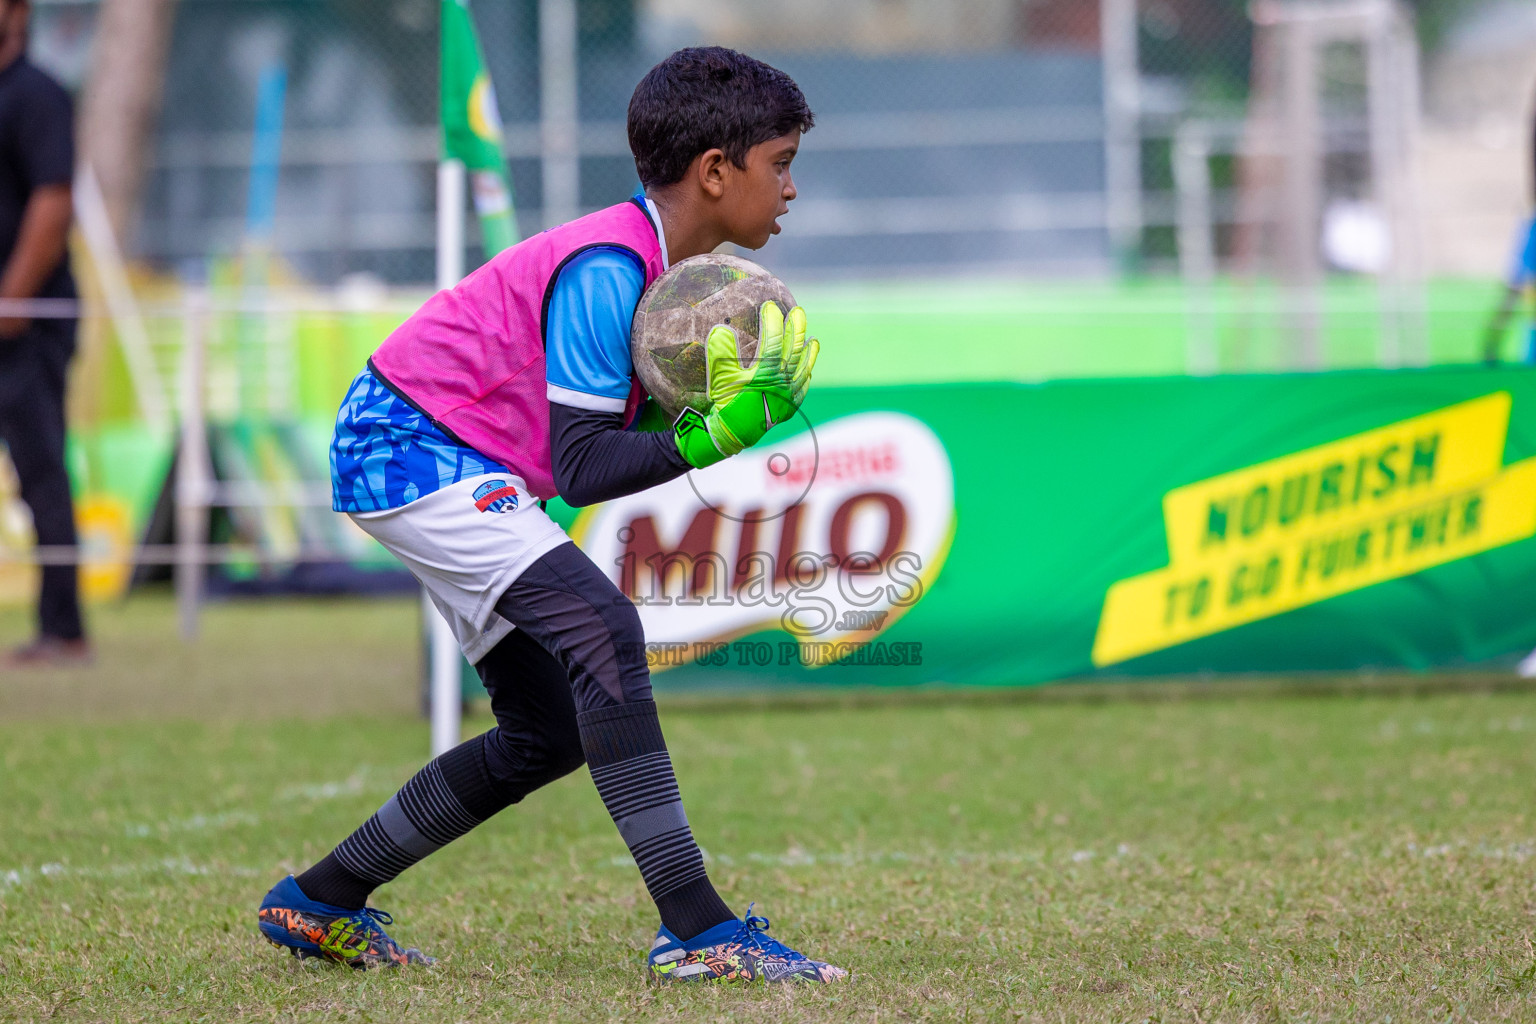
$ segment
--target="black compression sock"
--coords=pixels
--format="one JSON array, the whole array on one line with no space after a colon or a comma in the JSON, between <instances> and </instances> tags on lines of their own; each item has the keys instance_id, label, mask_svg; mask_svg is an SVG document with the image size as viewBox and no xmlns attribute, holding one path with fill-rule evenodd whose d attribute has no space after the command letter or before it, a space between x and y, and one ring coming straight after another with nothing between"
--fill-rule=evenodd
<instances>
[{"instance_id":1,"label":"black compression sock","mask_svg":"<svg viewBox=\"0 0 1536 1024\"><path fill-rule=\"evenodd\" d=\"M336 857L334 851L294 879L305 896L313 900L350 910L361 910L376 885L348 871Z\"/></svg>"},{"instance_id":2,"label":"black compression sock","mask_svg":"<svg viewBox=\"0 0 1536 1024\"><path fill-rule=\"evenodd\" d=\"M462 835L513 802L515 794L493 784L485 763L484 736L475 737L430 762L361 826L318 863L295 879L302 891L313 900L350 909L360 909L373 889L395 878L409 866Z\"/></svg>"},{"instance_id":3,"label":"black compression sock","mask_svg":"<svg viewBox=\"0 0 1536 1024\"><path fill-rule=\"evenodd\" d=\"M722 922L736 920L735 916L716 891L706 875L655 898L659 914L664 924L684 943Z\"/></svg>"},{"instance_id":4,"label":"black compression sock","mask_svg":"<svg viewBox=\"0 0 1536 1024\"><path fill-rule=\"evenodd\" d=\"M635 860L666 928L685 941L716 925L736 918L708 880L702 858L687 821L653 701L642 701L578 714L581 738L593 781Z\"/></svg>"}]
</instances>

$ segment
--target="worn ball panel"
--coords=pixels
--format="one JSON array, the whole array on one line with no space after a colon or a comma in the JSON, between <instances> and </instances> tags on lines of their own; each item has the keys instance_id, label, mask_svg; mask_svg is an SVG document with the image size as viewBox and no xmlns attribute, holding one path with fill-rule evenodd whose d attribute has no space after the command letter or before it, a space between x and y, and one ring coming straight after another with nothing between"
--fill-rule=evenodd
<instances>
[{"instance_id":1,"label":"worn ball panel","mask_svg":"<svg viewBox=\"0 0 1536 1024\"><path fill-rule=\"evenodd\" d=\"M633 364L644 387L672 420L688 407L705 414L711 407L707 396L706 341L711 328L722 323L734 328L742 361L748 365L755 359L759 340L759 308L764 301L774 300L786 314L796 303L791 293L776 277L752 262L729 255L707 254L680 261L654 282L641 298L632 322L631 345Z\"/></svg>"}]
</instances>

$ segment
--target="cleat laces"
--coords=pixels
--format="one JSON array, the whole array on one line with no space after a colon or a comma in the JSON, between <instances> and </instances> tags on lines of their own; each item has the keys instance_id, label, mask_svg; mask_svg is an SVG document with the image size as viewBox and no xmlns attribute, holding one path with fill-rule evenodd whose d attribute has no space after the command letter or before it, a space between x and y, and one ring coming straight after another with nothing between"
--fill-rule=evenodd
<instances>
[{"instance_id":1,"label":"cleat laces","mask_svg":"<svg viewBox=\"0 0 1536 1024\"><path fill-rule=\"evenodd\" d=\"M355 916L362 918L372 918L374 922L380 925L392 925L394 922L391 914L378 908L368 907L365 906L361 911L357 912Z\"/></svg>"},{"instance_id":2,"label":"cleat laces","mask_svg":"<svg viewBox=\"0 0 1536 1024\"><path fill-rule=\"evenodd\" d=\"M750 904L742 925L734 940L745 946L750 946L765 954L782 957L792 960L804 961L810 959L797 951L790 948L767 934L771 924L767 917L753 916L752 912L756 902Z\"/></svg>"},{"instance_id":3,"label":"cleat laces","mask_svg":"<svg viewBox=\"0 0 1536 1024\"><path fill-rule=\"evenodd\" d=\"M362 952L369 952L373 941L381 941L399 948L382 926L394 924L392 915L380 909L365 907L337 920L348 922L343 932L332 940L341 950L350 953L359 952L352 944L360 944Z\"/></svg>"}]
</instances>

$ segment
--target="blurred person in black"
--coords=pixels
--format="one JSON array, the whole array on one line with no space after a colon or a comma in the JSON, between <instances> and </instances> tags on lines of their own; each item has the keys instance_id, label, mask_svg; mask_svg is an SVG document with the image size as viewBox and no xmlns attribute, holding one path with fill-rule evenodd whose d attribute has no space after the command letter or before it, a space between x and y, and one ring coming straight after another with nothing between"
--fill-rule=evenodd
<instances>
[{"instance_id":1,"label":"blurred person in black","mask_svg":"<svg viewBox=\"0 0 1536 1024\"><path fill-rule=\"evenodd\" d=\"M1523 218L1518 226L1499 305L1483 333L1484 361L1493 366L1499 362L1506 333L1524 299L1528 310L1524 318L1519 361L1536 364L1536 305L1536 212ZM1536 108L1532 110L1529 159L1533 203L1536 203ZM1531 673L1536 675L1536 653L1530 661Z\"/></svg>"},{"instance_id":2,"label":"blurred person in black","mask_svg":"<svg viewBox=\"0 0 1536 1024\"><path fill-rule=\"evenodd\" d=\"M67 258L67 237L72 216L73 136L71 100L63 88L26 58L30 9L28 0L0 0L0 300L75 299L76 293ZM16 469L22 497L31 510L40 546L75 546L76 536L70 486L65 464L65 383L67 366L75 348L75 319L0 317L0 436ZM83 633L75 565L47 565L41 571L37 638L9 654L9 666L77 663L90 659L90 649Z\"/></svg>"}]
</instances>

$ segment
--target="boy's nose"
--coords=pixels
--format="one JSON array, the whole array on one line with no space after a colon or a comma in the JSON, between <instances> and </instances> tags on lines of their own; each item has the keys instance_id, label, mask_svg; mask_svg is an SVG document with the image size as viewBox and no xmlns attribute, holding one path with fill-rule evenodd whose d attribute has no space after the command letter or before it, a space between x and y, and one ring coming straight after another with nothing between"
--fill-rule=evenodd
<instances>
[{"instance_id":1,"label":"boy's nose","mask_svg":"<svg viewBox=\"0 0 1536 1024\"><path fill-rule=\"evenodd\" d=\"M786 201L791 201L797 197L797 190L792 177L787 176L784 184L783 196Z\"/></svg>"}]
</instances>

